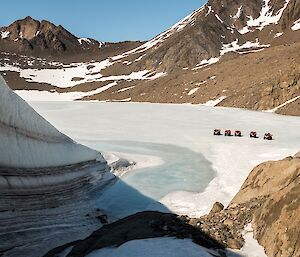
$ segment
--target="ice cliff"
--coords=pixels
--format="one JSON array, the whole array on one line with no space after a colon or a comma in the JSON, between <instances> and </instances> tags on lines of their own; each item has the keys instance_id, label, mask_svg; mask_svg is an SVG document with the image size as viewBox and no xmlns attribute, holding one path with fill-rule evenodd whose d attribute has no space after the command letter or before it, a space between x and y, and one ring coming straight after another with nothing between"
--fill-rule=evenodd
<instances>
[{"instance_id":1,"label":"ice cliff","mask_svg":"<svg viewBox=\"0 0 300 257\"><path fill-rule=\"evenodd\" d=\"M102 190L114 177L109 171L106 161L100 153L77 143L60 132L42 117L22 99L13 92L7 85L4 79L0 75L0 256L20 256L35 257L39 256L52 247L78 238L78 229L87 235L93 228L101 226L95 216L102 214L99 209L95 215L86 215L96 210L89 195L95 191Z\"/></svg>"}]
</instances>

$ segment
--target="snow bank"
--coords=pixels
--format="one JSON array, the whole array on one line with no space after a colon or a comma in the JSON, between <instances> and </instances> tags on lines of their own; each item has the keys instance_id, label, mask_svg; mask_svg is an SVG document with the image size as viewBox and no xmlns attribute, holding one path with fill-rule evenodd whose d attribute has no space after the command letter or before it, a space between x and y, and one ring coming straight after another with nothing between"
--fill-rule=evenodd
<instances>
[{"instance_id":1,"label":"snow bank","mask_svg":"<svg viewBox=\"0 0 300 257\"><path fill-rule=\"evenodd\" d=\"M228 257L237 257L241 256L244 257L267 257L267 256L264 251L264 248L260 245L256 239L254 239L253 229L251 223L247 225L246 225L242 233L245 240L245 243L243 247L239 250L228 250L226 253Z\"/></svg>"},{"instance_id":2,"label":"snow bank","mask_svg":"<svg viewBox=\"0 0 300 257\"><path fill-rule=\"evenodd\" d=\"M219 98L215 100L211 100L203 104L204 106L208 106L213 107L217 105L222 102L222 101L226 99L226 96L223 96L219 97Z\"/></svg>"},{"instance_id":3,"label":"snow bank","mask_svg":"<svg viewBox=\"0 0 300 257\"><path fill-rule=\"evenodd\" d=\"M86 257L142 257L181 257L185 256L192 257L212 257L215 252L211 250L209 250L194 243L189 239L182 239L184 240L173 238L156 238L152 239L146 239L136 240L130 241L118 247L112 248L105 248L98 250L96 250L87 255Z\"/></svg>"},{"instance_id":4,"label":"snow bank","mask_svg":"<svg viewBox=\"0 0 300 257\"><path fill-rule=\"evenodd\" d=\"M298 20L294 22L294 25L290 28L295 31L300 29L300 19L298 19Z\"/></svg>"}]
</instances>

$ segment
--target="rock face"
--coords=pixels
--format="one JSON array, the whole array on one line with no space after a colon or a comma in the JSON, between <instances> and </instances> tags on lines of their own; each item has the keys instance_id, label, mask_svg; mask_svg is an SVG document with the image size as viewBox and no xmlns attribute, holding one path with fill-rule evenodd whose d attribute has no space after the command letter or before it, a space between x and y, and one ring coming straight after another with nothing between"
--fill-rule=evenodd
<instances>
[{"instance_id":1,"label":"rock face","mask_svg":"<svg viewBox=\"0 0 300 257\"><path fill-rule=\"evenodd\" d=\"M300 217L300 201L299 197L300 189L300 157L289 157L281 161L275 162L268 162L258 166L251 173L242 187L240 191L233 200L231 204L244 204L254 199L262 199L261 205L253 214L253 223L256 238L265 249L268 256L300 256L300 231L299 227Z\"/></svg>"},{"instance_id":2,"label":"rock face","mask_svg":"<svg viewBox=\"0 0 300 257\"><path fill-rule=\"evenodd\" d=\"M244 243L242 232L244 228L247 224L251 223L254 229L254 233L255 237L264 248L267 256L288 256L295 257L300 255L300 248L299 239L300 233L299 225L300 219L300 204L298 196L300 192L299 180L300 178L300 157L297 155L283 160L264 163L254 168L243 185L238 193L226 209L216 212L212 212L208 215L204 216L199 219L191 219L190 224L194 226L199 223L199 228L216 240L228 247L236 249L240 248Z\"/></svg>"},{"instance_id":3,"label":"rock face","mask_svg":"<svg viewBox=\"0 0 300 257\"><path fill-rule=\"evenodd\" d=\"M56 26L48 21L42 20L41 22L28 16L25 19L16 21L7 27L3 27L0 29L2 32L2 40L0 40L1 48L6 51L29 54L33 52L43 54L51 54L67 52L74 52L80 48L84 49L85 48L99 47L99 42L90 39L82 40L79 39L73 35L61 26Z\"/></svg>"}]
</instances>

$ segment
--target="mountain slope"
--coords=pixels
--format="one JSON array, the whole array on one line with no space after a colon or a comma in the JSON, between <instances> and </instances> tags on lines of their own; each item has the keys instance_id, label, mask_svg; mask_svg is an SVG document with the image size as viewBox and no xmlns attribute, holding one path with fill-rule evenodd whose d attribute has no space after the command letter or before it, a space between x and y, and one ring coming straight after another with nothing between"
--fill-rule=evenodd
<instances>
[{"instance_id":1,"label":"mountain slope","mask_svg":"<svg viewBox=\"0 0 300 257\"><path fill-rule=\"evenodd\" d=\"M238 107L262 110L268 110L296 115L300 115L299 100L299 77L300 3L295 0L224 0L220 1L210 0L207 4L195 11L166 31L149 41L127 51L110 51L105 55L102 50L92 58L101 62L71 63L62 58L58 63L49 62L47 58L42 61L36 59L32 60L22 56L2 55L0 71L5 71L7 80L14 80L17 89L48 91L53 93L43 93L45 98L54 98L63 96L70 100L78 99L93 100L167 102L176 103L204 103ZM287 109L292 104L297 108ZM30 95L21 91L21 95ZM55 83L50 77L56 78ZM38 70L30 69L32 66ZM69 92L80 92L75 94Z\"/></svg>"}]
</instances>

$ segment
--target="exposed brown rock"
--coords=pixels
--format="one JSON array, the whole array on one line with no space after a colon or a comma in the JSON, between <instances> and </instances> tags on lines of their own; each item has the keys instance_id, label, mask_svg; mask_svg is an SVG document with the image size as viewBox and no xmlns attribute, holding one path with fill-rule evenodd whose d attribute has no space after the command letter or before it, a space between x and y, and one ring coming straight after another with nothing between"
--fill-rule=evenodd
<instances>
[{"instance_id":1,"label":"exposed brown rock","mask_svg":"<svg viewBox=\"0 0 300 257\"><path fill-rule=\"evenodd\" d=\"M253 170L232 202L236 204L244 204L252 200L261 198L265 199L260 207L253 213L253 225L256 237L260 243L265 249L268 256L288 256L295 257L300 255L300 230L299 226L300 222L300 201L299 197L300 189L300 157L289 157L281 161L273 162L268 162L260 165Z\"/></svg>"},{"instance_id":2,"label":"exposed brown rock","mask_svg":"<svg viewBox=\"0 0 300 257\"><path fill-rule=\"evenodd\" d=\"M224 209L224 205L222 203L218 202L214 203L214 204L209 214L209 215L217 213L223 210Z\"/></svg>"}]
</instances>

